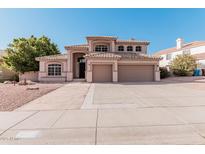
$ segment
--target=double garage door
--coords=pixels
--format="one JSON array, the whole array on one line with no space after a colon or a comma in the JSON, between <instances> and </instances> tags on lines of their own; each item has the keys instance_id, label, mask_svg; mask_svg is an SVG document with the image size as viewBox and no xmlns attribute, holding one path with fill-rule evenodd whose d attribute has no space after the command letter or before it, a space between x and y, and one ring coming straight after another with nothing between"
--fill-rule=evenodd
<instances>
[{"instance_id":1,"label":"double garage door","mask_svg":"<svg viewBox=\"0 0 205 154\"><path fill-rule=\"evenodd\" d=\"M118 82L139 82L154 81L154 66L152 65L118 65ZM112 65L93 65L93 82L112 82Z\"/></svg>"}]
</instances>

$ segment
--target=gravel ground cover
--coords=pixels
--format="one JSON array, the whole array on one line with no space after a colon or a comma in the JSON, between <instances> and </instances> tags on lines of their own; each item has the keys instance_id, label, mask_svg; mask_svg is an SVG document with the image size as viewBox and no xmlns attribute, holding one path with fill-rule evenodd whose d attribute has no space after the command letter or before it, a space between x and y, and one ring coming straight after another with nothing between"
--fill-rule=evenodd
<instances>
[{"instance_id":1,"label":"gravel ground cover","mask_svg":"<svg viewBox=\"0 0 205 154\"><path fill-rule=\"evenodd\" d=\"M37 83L34 85L29 85L23 86L10 84L6 84L0 83L0 111L11 111L33 100L54 90L64 85L64 84L57 83L53 84L47 83ZM26 89L31 87L37 87L40 89L36 90L28 90Z\"/></svg>"}]
</instances>

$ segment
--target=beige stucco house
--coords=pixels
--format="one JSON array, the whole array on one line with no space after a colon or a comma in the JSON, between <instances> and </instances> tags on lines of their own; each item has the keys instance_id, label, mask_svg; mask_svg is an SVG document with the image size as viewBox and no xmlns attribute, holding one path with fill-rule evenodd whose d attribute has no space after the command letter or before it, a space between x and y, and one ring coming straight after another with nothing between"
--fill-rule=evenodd
<instances>
[{"instance_id":1,"label":"beige stucco house","mask_svg":"<svg viewBox=\"0 0 205 154\"><path fill-rule=\"evenodd\" d=\"M146 41L140 41L132 39L130 40L120 40L116 37L110 36L86 36L87 44L69 46L65 46L67 53L65 54L47 56L41 57L37 57L36 59L40 64L39 76L38 77L39 81L72 81L78 79L83 79L88 82L135 82L158 81L160 80L159 65L159 58L157 57L147 55L147 47L150 43Z\"/></svg>"},{"instance_id":2,"label":"beige stucco house","mask_svg":"<svg viewBox=\"0 0 205 154\"><path fill-rule=\"evenodd\" d=\"M180 55L187 54L191 55L196 58L196 61L198 65L198 68L205 68L205 41L195 41L186 43L183 38L178 38L176 41L176 46L169 48L165 49L155 52L154 56L162 57L161 58L159 63L160 67L165 67L169 68L170 63L176 56Z\"/></svg>"}]
</instances>

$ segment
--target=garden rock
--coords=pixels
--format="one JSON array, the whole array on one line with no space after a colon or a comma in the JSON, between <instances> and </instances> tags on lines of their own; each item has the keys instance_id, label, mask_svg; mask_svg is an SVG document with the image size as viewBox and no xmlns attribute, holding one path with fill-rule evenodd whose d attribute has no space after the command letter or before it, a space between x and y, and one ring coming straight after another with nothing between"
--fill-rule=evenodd
<instances>
[{"instance_id":1,"label":"garden rock","mask_svg":"<svg viewBox=\"0 0 205 154\"><path fill-rule=\"evenodd\" d=\"M29 87L25 90L39 90L39 87Z\"/></svg>"},{"instance_id":2,"label":"garden rock","mask_svg":"<svg viewBox=\"0 0 205 154\"><path fill-rule=\"evenodd\" d=\"M31 81L31 80L23 80L19 81L18 85L34 85L36 83Z\"/></svg>"},{"instance_id":3,"label":"garden rock","mask_svg":"<svg viewBox=\"0 0 205 154\"><path fill-rule=\"evenodd\" d=\"M12 81L4 81L4 84L12 84Z\"/></svg>"}]
</instances>

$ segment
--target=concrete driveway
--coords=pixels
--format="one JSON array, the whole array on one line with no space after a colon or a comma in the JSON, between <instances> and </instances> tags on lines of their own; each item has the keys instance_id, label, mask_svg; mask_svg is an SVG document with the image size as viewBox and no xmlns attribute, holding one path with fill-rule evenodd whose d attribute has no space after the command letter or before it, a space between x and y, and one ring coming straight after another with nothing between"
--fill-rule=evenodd
<instances>
[{"instance_id":1,"label":"concrete driveway","mask_svg":"<svg viewBox=\"0 0 205 154\"><path fill-rule=\"evenodd\" d=\"M71 83L36 100L24 106L13 112L0 112L0 144L205 144L205 85L204 81L200 82L191 81L187 82L173 82L162 81L164 82L146 83L131 83L105 84Z\"/></svg>"}]
</instances>

